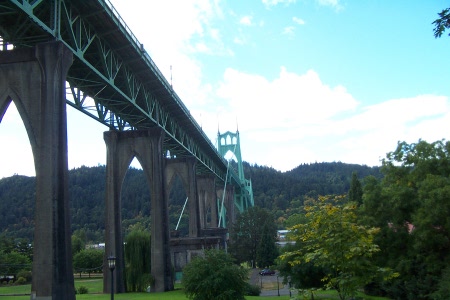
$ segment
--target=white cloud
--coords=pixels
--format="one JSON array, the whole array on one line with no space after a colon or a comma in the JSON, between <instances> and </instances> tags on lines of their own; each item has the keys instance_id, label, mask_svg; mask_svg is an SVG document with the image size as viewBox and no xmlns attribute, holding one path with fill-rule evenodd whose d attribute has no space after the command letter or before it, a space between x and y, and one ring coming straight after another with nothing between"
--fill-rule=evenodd
<instances>
[{"instance_id":1,"label":"white cloud","mask_svg":"<svg viewBox=\"0 0 450 300\"><path fill-rule=\"evenodd\" d=\"M288 5L297 1L295 0L262 0L262 3L267 7L275 6L279 4L283 4Z\"/></svg>"},{"instance_id":2,"label":"white cloud","mask_svg":"<svg viewBox=\"0 0 450 300\"><path fill-rule=\"evenodd\" d=\"M170 79L170 65L175 90L210 138L214 142L218 127L223 131L235 129L239 125L243 158L248 162L271 166L282 171L294 168L301 163L331 161L377 165L387 152L394 150L398 140L416 142L420 138L430 141L446 138L450 119L450 103L447 97L436 95L427 95L398 99L378 99L379 104L364 107L343 85L331 86L322 80L316 71L310 70L301 75L281 66L278 73L268 77L234 68L224 70L221 82L211 82L203 76L201 63L195 59L195 54L222 55L234 55L223 40L223 32L214 25L214 21L225 17L217 2L203 0L183 1L149 1L144 4L137 0L114 0L117 9L166 77ZM71 168L83 165L93 165L104 162L106 151L102 136L103 129L90 130L95 126L83 115L83 122L69 121L69 160ZM29 161L27 168L32 164L31 149L23 127L20 144L11 148L11 154L1 154L1 177L11 161L10 157L21 151L27 152L19 157L24 161ZM20 122L9 109L0 127L0 135L7 144L16 142L18 135L11 128ZM296 2L291 0L263 0L264 4L268 7L280 4L288 5ZM341 5L338 1L317 0L319 4L337 8ZM248 44L242 32L233 41L242 45ZM25 174L15 161L12 171ZM302 19L294 17L292 21L302 26ZM68 108L70 119L78 113ZM294 27L286 29L286 33L294 34ZM129 10L128 5L143 8ZM1 152L7 146L2 143ZM86 122L88 130L82 127Z\"/></svg>"},{"instance_id":3,"label":"white cloud","mask_svg":"<svg viewBox=\"0 0 450 300\"><path fill-rule=\"evenodd\" d=\"M340 0L316 0L316 2L320 5L325 6L329 6L335 8L336 10L340 10L344 7L340 4Z\"/></svg>"},{"instance_id":4,"label":"white cloud","mask_svg":"<svg viewBox=\"0 0 450 300\"><path fill-rule=\"evenodd\" d=\"M205 128L214 128L207 133L214 138L218 122L222 129L230 130L236 127L236 119L240 130L243 155L246 161L270 166L283 171L291 169L302 163L329 161L374 165L378 165L387 152L394 151L397 141L403 140L409 143L417 142L419 138L430 141L445 139L445 129L450 123L450 105L448 97L432 95L423 95L409 98L388 100L375 105L364 107L341 85L330 86L322 82L319 75L313 70L300 74L293 73L282 67L277 77L273 81L257 74L251 74L230 68L225 71L222 82L217 89L216 110L208 115ZM203 112L203 117L209 113Z\"/></svg>"},{"instance_id":5,"label":"white cloud","mask_svg":"<svg viewBox=\"0 0 450 300\"><path fill-rule=\"evenodd\" d=\"M252 16L245 16L240 19L239 23L243 25L249 26L253 25L252 20Z\"/></svg>"},{"instance_id":6,"label":"white cloud","mask_svg":"<svg viewBox=\"0 0 450 300\"><path fill-rule=\"evenodd\" d=\"M302 19L297 17L293 17L292 19L296 24L300 25L304 25L305 23L306 22Z\"/></svg>"},{"instance_id":7,"label":"white cloud","mask_svg":"<svg viewBox=\"0 0 450 300\"><path fill-rule=\"evenodd\" d=\"M292 36L296 35L295 34L295 27L293 26L288 26L284 28L282 32L283 35Z\"/></svg>"}]
</instances>

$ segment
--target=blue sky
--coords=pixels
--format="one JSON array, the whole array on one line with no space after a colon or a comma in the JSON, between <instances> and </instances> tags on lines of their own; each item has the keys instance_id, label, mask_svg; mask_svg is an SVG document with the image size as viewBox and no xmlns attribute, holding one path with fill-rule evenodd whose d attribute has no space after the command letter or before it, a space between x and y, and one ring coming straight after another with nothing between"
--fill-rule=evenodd
<instances>
[{"instance_id":1,"label":"blue sky","mask_svg":"<svg viewBox=\"0 0 450 300\"><path fill-rule=\"evenodd\" d=\"M201 0L169 0L163 1L111 0L114 6L167 78L171 78L175 90L215 145L218 127L222 132L239 127L243 159L253 164L270 166L281 171L289 170L303 163L338 161L376 166L387 152L394 150L398 141L417 142L420 138L430 142L448 138L450 121L450 36L434 39L432 23L437 17L437 13L449 5L447 1L399 0L249 0L245 1ZM107 129L68 107L69 168L106 164L106 153L102 132ZM34 175L31 151L23 126L12 106L7 112L0 126L0 136L3 142L0 151L0 178L14 174ZM21 159L9 159L20 155Z\"/></svg>"}]
</instances>

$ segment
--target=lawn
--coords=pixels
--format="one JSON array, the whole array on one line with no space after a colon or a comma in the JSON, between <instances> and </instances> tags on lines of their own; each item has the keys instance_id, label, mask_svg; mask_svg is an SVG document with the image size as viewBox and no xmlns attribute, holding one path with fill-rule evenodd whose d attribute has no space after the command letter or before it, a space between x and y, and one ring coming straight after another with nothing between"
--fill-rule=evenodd
<instances>
[{"instance_id":1,"label":"lawn","mask_svg":"<svg viewBox=\"0 0 450 300\"><path fill-rule=\"evenodd\" d=\"M177 285L176 290L164 293L135 293L115 294L115 300L139 300L143 299L150 300L187 300L187 299L183 291L179 285ZM103 279L99 278L94 278L92 279L75 279L75 287L84 286L88 288L88 294L83 294L75 296L77 300L109 300L111 295L102 293L103 285ZM31 287L30 285L9 286L10 285L0 285L0 300L29 300ZM315 299L338 299L337 294L332 291L322 291L315 294ZM263 297L264 300L288 300L289 296L271 296ZM385 300L388 298L364 296L366 295L359 295L366 300ZM248 296L245 300L250 300L261 299L261 297L253 296Z\"/></svg>"}]
</instances>

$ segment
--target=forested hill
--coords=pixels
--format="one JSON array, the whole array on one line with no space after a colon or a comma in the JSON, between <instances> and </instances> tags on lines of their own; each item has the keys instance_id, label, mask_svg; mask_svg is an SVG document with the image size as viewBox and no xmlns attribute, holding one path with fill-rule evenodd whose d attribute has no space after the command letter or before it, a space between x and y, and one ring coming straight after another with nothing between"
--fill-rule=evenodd
<instances>
[{"instance_id":1,"label":"forested hill","mask_svg":"<svg viewBox=\"0 0 450 300\"><path fill-rule=\"evenodd\" d=\"M352 172L357 172L360 179L370 175L381 177L378 167L372 167L335 162L325 163L304 164L288 172L281 172L272 168L244 163L244 170L246 177L252 180L255 204L273 212L279 221L278 227L283 227L282 221L302 205L305 196L312 196L334 194L346 194L349 189ZM69 184L72 230L83 229L88 239L94 242L99 242L103 241L104 216L105 166L83 167L75 169L69 171ZM32 240L34 221L35 177L16 176L0 179L0 233L4 233L10 236L26 238ZM122 190L122 210L123 226L125 233L129 227L138 222L145 226L149 226L150 206L150 198L146 180L143 171L131 168L127 173ZM176 184L171 196L169 209L171 225L174 228L178 220L185 198L185 194L180 184ZM188 225L184 217L179 229L183 230Z\"/></svg>"}]
</instances>

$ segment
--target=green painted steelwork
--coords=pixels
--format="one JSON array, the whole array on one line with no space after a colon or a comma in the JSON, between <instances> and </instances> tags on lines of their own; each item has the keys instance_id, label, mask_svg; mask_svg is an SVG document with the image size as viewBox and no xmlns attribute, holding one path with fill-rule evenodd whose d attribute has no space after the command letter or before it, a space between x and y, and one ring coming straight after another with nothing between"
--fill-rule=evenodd
<instances>
[{"instance_id":1,"label":"green painted steelwork","mask_svg":"<svg viewBox=\"0 0 450 300\"><path fill-rule=\"evenodd\" d=\"M235 204L241 213L248 208L254 206L254 201L251 180L247 180L244 174L243 163L240 145L240 141L239 130L235 133L228 131L222 134L218 131L218 150L220 154L224 157L230 152L234 155L237 161L237 165L239 180L241 183L241 187L235 191Z\"/></svg>"},{"instance_id":2,"label":"green painted steelwork","mask_svg":"<svg viewBox=\"0 0 450 300\"><path fill-rule=\"evenodd\" d=\"M125 23L109 0L0 0L0 34L3 45L3 50L10 49L11 45L15 48L31 47L50 40L60 40L73 52L74 60L67 77L67 104L77 109L113 130L141 130L157 126L163 128L166 134L165 151L169 157L195 156L199 162L198 173L214 173L221 181L226 181L227 164L169 84L143 47ZM230 181L239 190L243 185L238 174L231 172Z\"/></svg>"}]
</instances>

